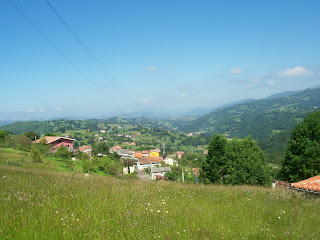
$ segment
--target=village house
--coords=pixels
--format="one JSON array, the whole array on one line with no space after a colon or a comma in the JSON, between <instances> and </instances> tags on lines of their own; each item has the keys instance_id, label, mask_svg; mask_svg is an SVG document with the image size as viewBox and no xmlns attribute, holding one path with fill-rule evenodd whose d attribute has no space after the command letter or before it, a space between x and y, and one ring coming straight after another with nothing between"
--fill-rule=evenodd
<instances>
[{"instance_id":1,"label":"village house","mask_svg":"<svg viewBox=\"0 0 320 240\"><path fill-rule=\"evenodd\" d=\"M178 161L171 158L165 157L164 156L163 161L164 163L168 165L174 166L178 166Z\"/></svg>"},{"instance_id":2,"label":"village house","mask_svg":"<svg viewBox=\"0 0 320 240\"><path fill-rule=\"evenodd\" d=\"M90 157L91 155L91 146L83 145L85 146L80 146L77 150L81 152L89 155Z\"/></svg>"},{"instance_id":3,"label":"village house","mask_svg":"<svg viewBox=\"0 0 320 240\"><path fill-rule=\"evenodd\" d=\"M173 170L169 167L161 167L157 168L152 168L151 171L151 179L154 180L159 179L163 179L165 174L166 173L171 171Z\"/></svg>"},{"instance_id":4,"label":"village house","mask_svg":"<svg viewBox=\"0 0 320 240\"><path fill-rule=\"evenodd\" d=\"M117 149L117 154L120 156L126 157L130 157L131 155L131 151L127 149L119 149L118 151Z\"/></svg>"},{"instance_id":5,"label":"village house","mask_svg":"<svg viewBox=\"0 0 320 240\"><path fill-rule=\"evenodd\" d=\"M136 164L137 164L137 170L139 171L144 170L148 168L150 168L150 169L156 166L161 166L162 158L163 157L141 157L143 158L139 158Z\"/></svg>"},{"instance_id":6,"label":"village house","mask_svg":"<svg viewBox=\"0 0 320 240\"><path fill-rule=\"evenodd\" d=\"M73 146L73 142L77 140L75 139L65 137L51 136L45 136L32 142L33 143L39 143L45 139L47 146L48 144L51 152L56 152L57 149L61 146L63 146L67 148L69 152L73 152L74 150Z\"/></svg>"},{"instance_id":7,"label":"village house","mask_svg":"<svg viewBox=\"0 0 320 240\"><path fill-rule=\"evenodd\" d=\"M110 153L112 153L116 152L121 149L123 149L119 146L113 146L115 147L111 147L109 150Z\"/></svg>"},{"instance_id":8,"label":"village house","mask_svg":"<svg viewBox=\"0 0 320 240\"><path fill-rule=\"evenodd\" d=\"M102 129L98 131L101 133L105 133L106 131Z\"/></svg>"}]
</instances>

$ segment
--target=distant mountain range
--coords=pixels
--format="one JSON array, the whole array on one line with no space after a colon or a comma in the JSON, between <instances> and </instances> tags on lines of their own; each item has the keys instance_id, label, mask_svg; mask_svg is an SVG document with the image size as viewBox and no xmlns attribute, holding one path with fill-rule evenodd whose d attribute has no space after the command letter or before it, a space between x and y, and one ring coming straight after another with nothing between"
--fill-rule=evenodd
<instances>
[{"instance_id":1,"label":"distant mountain range","mask_svg":"<svg viewBox=\"0 0 320 240\"><path fill-rule=\"evenodd\" d=\"M285 130L290 130L299 122L304 118L306 114L317 109L320 109L320 86L314 87L303 90L290 92L285 92L273 95L267 98L258 100L250 101L228 107L221 108L199 117L180 128L181 131L191 132L220 133L230 137L236 137L241 138L252 134L255 139L263 139Z\"/></svg>"}]
</instances>

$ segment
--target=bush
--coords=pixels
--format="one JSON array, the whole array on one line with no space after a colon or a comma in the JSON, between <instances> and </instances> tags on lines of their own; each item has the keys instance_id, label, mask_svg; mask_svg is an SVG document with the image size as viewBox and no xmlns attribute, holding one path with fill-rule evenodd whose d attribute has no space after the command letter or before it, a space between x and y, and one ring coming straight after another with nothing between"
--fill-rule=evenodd
<instances>
[{"instance_id":1,"label":"bush","mask_svg":"<svg viewBox=\"0 0 320 240\"><path fill-rule=\"evenodd\" d=\"M42 155L40 151L37 147L37 145L33 144L31 146L30 155L33 161L36 162L42 162Z\"/></svg>"}]
</instances>

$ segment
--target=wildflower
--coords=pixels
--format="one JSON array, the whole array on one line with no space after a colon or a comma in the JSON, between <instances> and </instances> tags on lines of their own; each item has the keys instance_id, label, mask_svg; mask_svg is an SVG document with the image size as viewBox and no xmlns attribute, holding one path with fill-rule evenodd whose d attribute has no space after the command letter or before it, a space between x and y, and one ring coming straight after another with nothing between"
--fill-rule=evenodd
<instances>
[{"instance_id":1,"label":"wildflower","mask_svg":"<svg viewBox=\"0 0 320 240\"><path fill-rule=\"evenodd\" d=\"M150 205L150 203L147 204Z\"/></svg>"},{"instance_id":2,"label":"wildflower","mask_svg":"<svg viewBox=\"0 0 320 240\"><path fill-rule=\"evenodd\" d=\"M76 220L79 221L79 219Z\"/></svg>"},{"instance_id":3,"label":"wildflower","mask_svg":"<svg viewBox=\"0 0 320 240\"><path fill-rule=\"evenodd\" d=\"M168 211L165 212L168 213Z\"/></svg>"},{"instance_id":4,"label":"wildflower","mask_svg":"<svg viewBox=\"0 0 320 240\"><path fill-rule=\"evenodd\" d=\"M61 218L61 221L63 221L63 218Z\"/></svg>"},{"instance_id":5,"label":"wildflower","mask_svg":"<svg viewBox=\"0 0 320 240\"><path fill-rule=\"evenodd\" d=\"M278 219L282 218L280 217L279 215Z\"/></svg>"},{"instance_id":6,"label":"wildflower","mask_svg":"<svg viewBox=\"0 0 320 240\"><path fill-rule=\"evenodd\" d=\"M160 210L157 210L157 213L160 213Z\"/></svg>"},{"instance_id":7,"label":"wildflower","mask_svg":"<svg viewBox=\"0 0 320 240\"><path fill-rule=\"evenodd\" d=\"M151 212L153 212L153 209L151 209Z\"/></svg>"},{"instance_id":8,"label":"wildflower","mask_svg":"<svg viewBox=\"0 0 320 240\"><path fill-rule=\"evenodd\" d=\"M101 222L104 223L104 221Z\"/></svg>"},{"instance_id":9,"label":"wildflower","mask_svg":"<svg viewBox=\"0 0 320 240\"><path fill-rule=\"evenodd\" d=\"M127 210L127 214L130 214L132 212L128 211Z\"/></svg>"}]
</instances>

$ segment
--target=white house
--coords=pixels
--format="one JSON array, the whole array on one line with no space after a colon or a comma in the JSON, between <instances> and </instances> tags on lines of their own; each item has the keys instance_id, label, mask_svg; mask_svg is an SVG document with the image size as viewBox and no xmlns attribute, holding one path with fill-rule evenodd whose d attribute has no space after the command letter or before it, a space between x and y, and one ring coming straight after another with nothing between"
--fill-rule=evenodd
<instances>
[{"instance_id":1,"label":"white house","mask_svg":"<svg viewBox=\"0 0 320 240\"><path fill-rule=\"evenodd\" d=\"M141 157L143 158L138 158L137 164L137 168L139 172L140 171L149 168L154 168L156 166L161 166L162 158L163 157Z\"/></svg>"},{"instance_id":2,"label":"white house","mask_svg":"<svg viewBox=\"0 0 320 240\"><path fill-rule=\"evenodd\" d=\"M178 161L171 158L165 158L163 161L165 164L173 166L178 166Z\"/></svg>"},{"instance_id":3,"label":"white house","mask_svg":"<svg viewBox=\"0 0 320 240\"><path fill-rule=\"evenodd\" d=\"M160 167L158 168L152 168L151 171L151 178L152 180L161 179L164 177L165 173L172 171L173 170L169 167Z\"/></svg>"}]
</instances>

